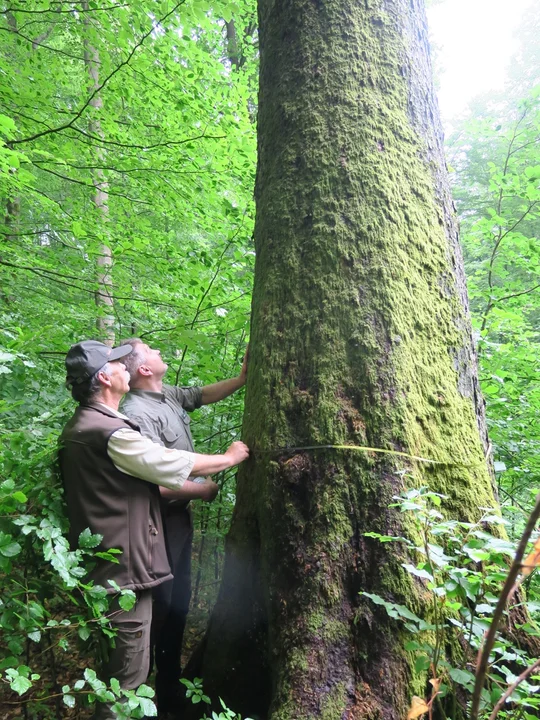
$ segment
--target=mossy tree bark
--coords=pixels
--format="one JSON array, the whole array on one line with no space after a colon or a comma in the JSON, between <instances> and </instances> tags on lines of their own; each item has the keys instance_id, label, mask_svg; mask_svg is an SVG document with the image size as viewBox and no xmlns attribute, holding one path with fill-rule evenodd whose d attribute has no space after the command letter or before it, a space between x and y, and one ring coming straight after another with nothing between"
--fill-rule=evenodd
<instances>
[{"instance_id":1,"label":"mossy tree bark","mask_svg":"<svg viewBox=\"0 0 540 720\"><path fill-rule=\"evenodd\" d=\"M425 14L422 0L258 0L261 51L256 238L257 254L244 434L253 456L239 472L236 509L228 541L223 584L197 664L208 694L220 694L235 710L272 719L404 718L412 693L424 695L426 679L415 674L398 626L358 593L365 589L418 610L424 594L421 583L405 573L397 548L366 539L365 532L403 534L402 518L387 506L405 483L424 485L447 495L446 512L462 519L478 519L478 506L494 506L492 479L485 459L487 444L482 402L479 392L457 229L446 174L439 117L432 84ZM444 465L429 465L389 455L333 449L301 450L306 447L340 444L377 447L444 461Z\"/></svg>"}]
</instances>

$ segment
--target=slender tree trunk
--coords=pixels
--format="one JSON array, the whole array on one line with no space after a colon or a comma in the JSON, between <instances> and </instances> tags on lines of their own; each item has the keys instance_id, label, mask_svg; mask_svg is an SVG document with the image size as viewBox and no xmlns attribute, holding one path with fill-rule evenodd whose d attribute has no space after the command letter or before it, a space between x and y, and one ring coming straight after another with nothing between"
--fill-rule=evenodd
<instances>
[{"instance_id":1,"label":"slender tree trunk","mask_svg":"<svg viewBox=\"0 0 540 720\"><path fill-rule=\"evenodd\" d=\"M98 309L97 326L99 334L107 344L113 345L115 340L113 286L111 273L112 265L112 252L109 244L102 242L99 247L99 252L97 260L97 277L98 289L95 296L96 305ZM90 79L90 92L94 91L99 88L99 53L89 40L90 22L88 12L88 4L85 0L83 7L84 12L83 21L85 26L84 55L86 68ZM99 169L93 170L93 184L95 189L93 199L101 223L104 229L108 221L108 184L103 170ZM101 125L98 114L94 113L89 124L89 130L92 135L103 137ZM97 111L101 110L103 103L101 95L97 93L90 102L90 107ZM98 165L105 165L105 150L95 146L94 151Z\"/></svg>"},{"instance_id":2,"label":"slender tree trunk","mask_svg":"<svg viewBox=\"0 0 540 720\"><path fill-rule=\"evenodd\" d=\"M255 275L249 369L243 436L253 454L239 473L236 508L228 541L222 586L205 641L192 663L210 695L223 697L235 710L271 720L405 718L411 694L424 695L426 676L416 672L405 650L401 626L360 595L358 591L374 592L418 610L423 604L423 584L403 570L400 550L364 537L366 532L406 534L405 518L388 506L403 487L427 485L448 496L444 510L459 519L478 519L478 507L495 505L491 473L485 461L487 442L483 404L479 391L458 233L446 175L439 115L432 85L425 13L422 0L361 0L258 0L261 50ZM342 444L375 447L443 461L439 466L390 455L315 447Z\"/></svg>"},{"instance_id":3,"label":"slender tree trunk","mask_svg":"<svg viewBox=\"0 0 540 720\"><path fill-rule=\"evenodd\" d=\"M227 49L227 54L232 67L233 65L237 71L243 63L241 55L239 50L237 33L234 18L229 21L225 21Z\"/></svg>"},{"instance_id":4,"label":"slender tree trunk","mask_svg":"<svg viewBox=\"0 0 540 720\"><path fill-rule=\"evenodd\" d=\"M15 193L7 197L4 221L6 229L5 240L8 242L16 237L20 229L20 214L21 210L20 203L20 196ZM12 33L17 33L17 21L13 13L8 11L6 14L7 24ZM12 168L9 173L13 176L16 174L16 170ZM6 146L11 147L8 142Z\"/></svg>"}]
</instances>

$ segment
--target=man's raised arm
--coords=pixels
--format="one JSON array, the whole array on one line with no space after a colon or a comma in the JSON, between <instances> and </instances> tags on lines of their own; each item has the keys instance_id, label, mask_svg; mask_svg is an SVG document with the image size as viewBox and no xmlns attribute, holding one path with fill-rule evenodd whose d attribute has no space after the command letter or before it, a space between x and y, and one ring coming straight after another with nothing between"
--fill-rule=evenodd
<instances>
[{"instance_id":1,"label":"man's raised arm","mask_svg":"<svg viewBox=\"0 0 540 720\"><path fill-rule=\"evenodd\" d=\"M249 348L245 354L240 374L236 377L228 379L209 385L202 387L202 404L205 405L217 402L229 396L245 385L247 374Z\"/></svg>"}]
</instances>

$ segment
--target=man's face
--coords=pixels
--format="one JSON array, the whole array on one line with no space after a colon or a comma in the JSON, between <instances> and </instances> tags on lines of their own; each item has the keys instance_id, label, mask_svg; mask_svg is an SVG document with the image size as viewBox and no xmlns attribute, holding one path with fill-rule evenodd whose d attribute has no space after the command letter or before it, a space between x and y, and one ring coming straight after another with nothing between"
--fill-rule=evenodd
<instances>
[{"instance_id":1,"label":"man's face","mask_svg":"<svg viewBox=\"0 0 540 720\"><path fill-rule=\"evenodd\" d=\"M151 348L146 344L142 344L140 348L145 357L144 365L149 368L154 376L162 378L164 376L168 366L162 359L160 350Z\"/></svg>"},{"instance_id":2,"label":"man's face","mask_svg":"<svg viewBox=\"0 0 540 720\"><path fill-rule=\"evenodd\" d=\"M113 361L109 363L110 371L108 374L111 382L111 389L115 394L122 395L129 391L129 384L130 376L124 364L119 360L117 361Z\"/></svg>"}]
</instances>

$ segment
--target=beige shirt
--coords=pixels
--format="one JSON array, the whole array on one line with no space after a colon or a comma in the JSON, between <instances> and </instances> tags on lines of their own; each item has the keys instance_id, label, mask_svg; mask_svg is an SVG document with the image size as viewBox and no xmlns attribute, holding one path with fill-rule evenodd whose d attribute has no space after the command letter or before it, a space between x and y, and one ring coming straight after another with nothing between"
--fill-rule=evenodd
<instances>
[{"instance_id":1,"label":"beige shirt","mask_svg":"<svg viewBox=\"0 0 540 720\"><path fill-rule=\"evenodd\" d=\"M143 436L137 431L127 428L122 428L112 433L107 446L108 455L117 469L127 474L173 490L179 489L190 476L195 460L195 454L191 452L166 448L162 445ZM102 403L95 403L101 405L121 419L128 419L125 415Z\"/></svg>"}]
</instances>

